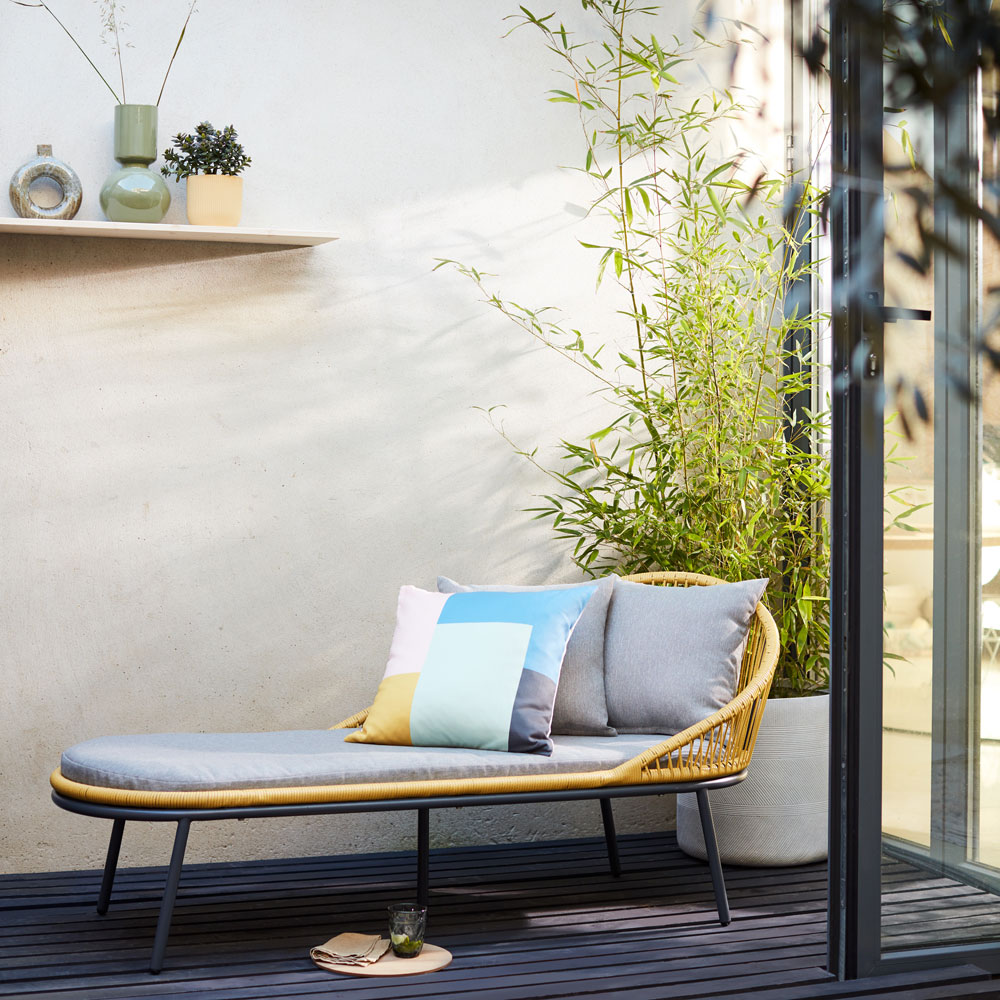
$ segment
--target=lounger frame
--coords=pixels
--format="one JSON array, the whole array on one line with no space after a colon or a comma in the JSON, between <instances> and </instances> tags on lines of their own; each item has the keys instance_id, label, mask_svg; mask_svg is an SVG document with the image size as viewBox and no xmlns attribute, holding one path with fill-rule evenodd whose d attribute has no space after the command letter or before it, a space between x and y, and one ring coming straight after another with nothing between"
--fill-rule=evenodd
<instances>
[{"instance_id":1,"label":"lounger frame","mask_svg":"<svg viewBox=\"0 0 1000 1000\"><path fill-rule=\"evenodd\" d=\"M708 794L710 790L734 785L745 778L777 660L779 635L772 617L762 604L757 604L744 650L737 693L732 701L710 717L611 769L593 772L550 773L481 778L202 791L140 791L82 784L65 778L58 769L51 776L53 803L71 812L114 821L96 911L103 916L109 906L126 821L173 822L177 825L154 941L150 972L159 973L162 967L191 822L203 821L415 809L418 821L417 898L426 904L429 884L429 811L438 808L599 799L611 872L617 876L620 869L611 802L612 798L694 792L697 798L719 920L724 926L731 921ZM705 586L724 582L701 574L659 572L634 575L625 579L658 585ZM353 728L363 724L367 709L331 728Z\"/></svg>"}]
</instances>

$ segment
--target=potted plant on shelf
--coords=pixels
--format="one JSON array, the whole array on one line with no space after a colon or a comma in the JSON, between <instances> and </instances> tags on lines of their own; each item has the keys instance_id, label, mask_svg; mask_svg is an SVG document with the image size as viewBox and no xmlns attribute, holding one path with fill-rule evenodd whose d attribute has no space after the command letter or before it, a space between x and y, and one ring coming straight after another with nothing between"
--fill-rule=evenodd
<instances>
[{"instance_id":1,"label":"potted plant on shelf","mask_svg":"<svg viewBox=\"0 0 1000 1000\"><path fill-rule=\"evenodd\" d=\"M208 122L201 122L192 134L181 133L173 137L173 146L163 151L165 164L160 170L165 177L174 176L177 182L186 177L187 195L187 218L192 225L237 226L240 220L242 204L242 178L238 175L252 162L237 139L237 132L231 124L218 131Z\"/></svg>"},{"instance_id":2,"label":"potted plant on shelf","mask_svg":"<svg viewBox=\"0 0 1000 1000\"><path fill-rule=\"evenodd\" d=\"M97 74L116 101L114 120L114 157L122 165L107 178L98 197L107 219L117 222L157 223L162 220L170 205L170 193L162 178L148 167L156 159L158 108L170 73L197 2L192 0L167 67L155 104L135 104L127 102L121 38L126 25L120 19L122 5L116 0L101 0L100 9L102 27L101 40L110 44L118 65L121 96L115 89L76 39L45 1L10 0L20 6L41 8L46 11L70 39Z\"/></svg>"},{"instance_id":3,"label":"potted plant on shelf","mask_svg":"<svg viewBox=\"0 0 1000 1000\"><path fill-rule=\"evenodd\" d=\"M747 110L729 93L686 94L677 79L706 55L704 38L686 50L666 51L652 34L641 39L631 5L617 0L586 0L601 32L596 42L579 42L550 16L537 17L523 7L517 21L539 30L571 83L551 96L579 113L585 145L582 167L597 187L588 218L604 218L603 234L585 245L596 255L597 278L619 295L621 328L599 337L555 321L551 311L517 305L488 288L488 275L456 261L448 261L477 284L488 302L538 341L592 375L609 406L607 423L582 440L561 442L562 460L554 469L512 441L495 418L495 429L553 480L553 490L530 510L572 546L572 560L586 573L687 569L731 580L769 578L765 600L779 627L782 646L772 699L767 705L748 780L711 796L723 860L756 864L806 862L826 854L829 535L823 511L829 495L825 410L800 405L814 393L812 343L816 321L806 290L815 269L807 248L819 215L817 194L801 183L790 199L788 178L772 177L743 150L725 151L733 125ZM704 856L697 808L678 803L678 839L687 852ZM606 369L600 350L611 341L618 362Z\"/></svg>"}]
</instances>

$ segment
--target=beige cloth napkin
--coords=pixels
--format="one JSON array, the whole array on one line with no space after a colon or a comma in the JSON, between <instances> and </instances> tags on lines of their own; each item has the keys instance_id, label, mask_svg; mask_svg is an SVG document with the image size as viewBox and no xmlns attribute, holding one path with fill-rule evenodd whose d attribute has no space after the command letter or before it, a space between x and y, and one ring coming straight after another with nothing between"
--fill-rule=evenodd
<instances>
[{"instance_id":1,"label":"beige cloth napkin","mask_svg":"<svg viewBox=\"0 0 1000 1000\"><path fill-rule=\"evenodd\" d=\"M310 949L310 956L315 963L323 969L331 965L367 966L380 959L390 947L390 941L379 936L349 932L345 932L335 936L323 944Z\"/></svg>"}]
</instances>

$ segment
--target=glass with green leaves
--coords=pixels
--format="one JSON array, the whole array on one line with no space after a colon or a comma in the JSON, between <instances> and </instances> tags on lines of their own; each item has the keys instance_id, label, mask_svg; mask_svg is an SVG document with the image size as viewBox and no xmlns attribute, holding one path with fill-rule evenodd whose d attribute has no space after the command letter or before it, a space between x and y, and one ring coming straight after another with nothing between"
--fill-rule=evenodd
<instances>
[{"instance_id":1,"label":"glass with green leaves","mask_svg":"<svg viewBox=\"0 0 1000 1000\"><path fill-rule=\"evenodd\" d=\"M652 33L640 36L641 19L653 9L628 0L582 0L597 29L595 39L581 42L551 15L537 16L522 6L517 25L537 29L570 83L550 96L579 113L584 143L583 169L596 185L589 216L604 237L582 244L593 251L598 285L611 286L620 299L620 329L590 335L554 319L549 307L532 309L505 299L489 288L489 275L459 261L445 261L476 282L488 303L565 360L590 372L610 407L611 420L582 440L561 442L562 461L552 469L510 439L494 413L493 425L516 449L550 476L554 488L530 509L572 547L572 560L588 574L666 569L701 572L731 580L768 577L767 602L780 629L782 650L775 681L777 694L814 694L827 686L829 534L824 512L829 495L826 409L812 406L815 331L819 320L807 290L817 267L807 248L822 220L822 198L809 185L754 168L746 151L721 148L747 109L731 92L690 92L679 79L715 45L699 35L690 46L663 46ZM602 350L611 342L618 355L613 368L602 361Z\"/></svg>"}]
</instances>

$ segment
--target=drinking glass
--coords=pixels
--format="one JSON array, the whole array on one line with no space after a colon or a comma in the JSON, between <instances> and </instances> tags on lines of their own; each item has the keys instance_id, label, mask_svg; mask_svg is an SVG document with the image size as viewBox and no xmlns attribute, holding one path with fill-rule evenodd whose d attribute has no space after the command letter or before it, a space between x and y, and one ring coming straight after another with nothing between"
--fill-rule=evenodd
<instances>
[{"instance_id":1,"label":"drinking glass","mask_svg":"<svg viewBox=\"0 0 1000 1000\"><path fill-rule=\"evenodd\" d=\"M427 907L414 904L401 904L390 905L388 909L389 917L389 928L392 950L397 957L404 958L416 957L423 947L426 924Z\"/></svg>"}]
</instances>

